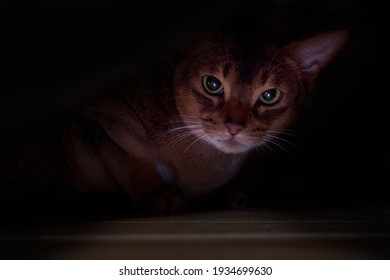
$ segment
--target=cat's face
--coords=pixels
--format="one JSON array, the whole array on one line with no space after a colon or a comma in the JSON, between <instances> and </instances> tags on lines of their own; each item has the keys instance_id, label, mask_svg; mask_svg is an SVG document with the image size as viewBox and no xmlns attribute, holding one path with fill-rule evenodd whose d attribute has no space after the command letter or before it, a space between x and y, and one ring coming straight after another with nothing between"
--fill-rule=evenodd
<instances>
[{"instance_id":1,"label":"cat's face","mask_svg":"<svg viewBox=\"0 0 390 280\"><path fill-rule=\"evenodd\" d=\"M305 89L312 83L320 68L327 64L345 40L345 32L333 32L299 43L294 43L283 48L267 47L257 48L243 46L236 42L222 40L217 42L202 45L185 61L177 68L175 80L175 92L178 109L182 119L187 127L198 137L199 141L205 141L221 151L228 153L243 153L269 142L273 142L278 135L291 124L304 97Z\"/></svg>"}]
</instances>

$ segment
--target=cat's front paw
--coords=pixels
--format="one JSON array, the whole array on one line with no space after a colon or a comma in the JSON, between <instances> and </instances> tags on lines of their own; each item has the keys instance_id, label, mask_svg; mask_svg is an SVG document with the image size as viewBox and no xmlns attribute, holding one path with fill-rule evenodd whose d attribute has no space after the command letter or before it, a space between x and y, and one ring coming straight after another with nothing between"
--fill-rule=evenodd
<instances>
[{"instance_id":1,"label":"cat's front paw","mask_svg":"<svg viewBox=\"0 0 390 280\"><path fill-rule=\"evenodd\" d=\"M174 213L186 209L187 203L186 199L180 194L176 192L172 189L167 187L164 187L152 192L144 193L141 199L135 201L136 208L144 212L156 214L161 214Z\"/></svg>"},{"instance_id":2,"label":"cat's front paw","mask_svg":"<svg viewBox=\"0 0 390 280\"><path fill-rule=\"evenodd\" d=\"M228 209L238 209L245 208L245 207L247 204L248 199L246 195L240 189L236 187L234 187L229 190L228 191L226 195L225 204Z\"/></svg>"}]
</instances>

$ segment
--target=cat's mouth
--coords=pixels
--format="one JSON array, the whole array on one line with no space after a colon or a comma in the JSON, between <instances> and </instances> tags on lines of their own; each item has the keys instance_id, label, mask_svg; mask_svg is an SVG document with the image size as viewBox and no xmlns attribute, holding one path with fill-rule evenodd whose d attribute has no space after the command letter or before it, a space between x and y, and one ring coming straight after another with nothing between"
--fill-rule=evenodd
<instances>
[{"instance_id":1,"label":"cat's mouth","mask_svg":"<svg viewBox=\"0 0 390 280\"><path fill-rule=\"evenodd\" d=\"M241 143L237 137L233 136L231 138L225 139L216 140L217 143L217 147L221 150L228 153L241 153L245 152L249 150L249 146L246 144L245 143Z\"/></svg>"},{"instance_id":2,"label":"cat's mouth","mask_svg":"<svg viewBox=\"0 0 390 280\"><path fill-rule=\"evenodd\" d=\"M216 140L218 141L228 145L242 145L242 144L238 142L236 138L233 135L232 137L226 140Z\"/></svg>"}]
</instances>

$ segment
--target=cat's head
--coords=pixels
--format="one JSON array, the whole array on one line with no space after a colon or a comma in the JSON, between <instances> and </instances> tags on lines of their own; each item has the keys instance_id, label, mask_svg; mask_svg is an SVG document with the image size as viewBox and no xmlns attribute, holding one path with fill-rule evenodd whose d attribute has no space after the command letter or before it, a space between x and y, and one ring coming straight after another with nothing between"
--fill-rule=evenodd
<instances>
[{"instance_id":1,"label":"cat's head","mask_svg":"<svg viewBox=\"0 0 390 280\"><path fill-rule=\"evenodd\" d=\"M321 68L328 64L345 43L347 35L346 31L333 31L282 46L256 44L262 40L244 42L223 36L215 40L199 45L192 54L177 67L175 73L175 95L179 112L185 124L201 141L205 141L221 151L227 153L243 153L270 141L291 124L305 96L305 92L312 86Z\"/></svg>"}]
</instances>

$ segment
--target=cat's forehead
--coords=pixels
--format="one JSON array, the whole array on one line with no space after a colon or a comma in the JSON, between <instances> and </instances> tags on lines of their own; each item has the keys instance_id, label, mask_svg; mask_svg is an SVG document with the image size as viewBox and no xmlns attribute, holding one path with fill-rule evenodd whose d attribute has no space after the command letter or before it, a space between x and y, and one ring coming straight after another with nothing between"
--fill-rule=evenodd
<instances>
[{"instance_id":1,"label":"cat's forehead","mask_svg":"<svg viewBox=\"0 0 390 280\"><path fill-rule=\"evenodd\" d=\"M196 51L194 57L195 62L200 70L202 70L215 73L216 72L222 73L225 77L232 73L239 78L239 80L246 83L250 83L252 80L260 75L267 76L269 70L274 68L282 59L280 49L273 45L259 44L255 45L250 42L242 42L225 38L224 40L207 42L200 45Z\"/></svg>"}]
</instances>

